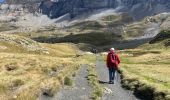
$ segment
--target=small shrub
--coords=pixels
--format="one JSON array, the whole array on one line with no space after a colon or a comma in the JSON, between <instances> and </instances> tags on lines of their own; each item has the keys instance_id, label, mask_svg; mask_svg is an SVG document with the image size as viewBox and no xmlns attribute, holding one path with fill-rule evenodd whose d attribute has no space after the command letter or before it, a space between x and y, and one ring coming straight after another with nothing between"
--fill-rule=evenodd
<instances>
[{"instance_id":1,"label":"small shrub","mask_svg":"<svg viewBox=\"0 0 170 100\"><path fill-rule=\"evenodd\" d=\"M12 83L12 87L18 87L22 85L24 85L24 81L23 81L20 79L15 79L17 80L13 80Z\"/></svg>"},{"instance_id":2,"label":"small shrub","mask_svg":"<svg viewBox=\"0 0 170 100\"><path fill-rule=\"evenodd\" d=\"M43 90L43 95L50 96L48 97L53 97L56 91L56 90L51 87L47 88Z\"/></svg>"},{"instance_id":3,"label":"small shrub","mask_svg":"<svg viewBox=\"0 0 170 100\"><path fill-rule=\"evenodd\" d=\"M98 98L103 96L103 94L102 90L98 89L93 93L92 99L95 100Z\"/></svg>"},{"instance_id":4,"label":"small shrub","mask_svg":"<svg viewBox=\"0 0 170 100\"><path fill-rule=\"evenodd\" d=\"M51 67L51 70L55 72L57 72L57 70L58 70L56 66L52 66L54 67Z\"/></svg>"},{"instance_id":5,"label":"small shrub","mask_svg":"<svg viewBox=\"0 0 170 100\"><path fill-rule=\"evenodd\" d=\"M75 71L72 75L72 77L75 77L76 76L76 72Z\"/></svg>"},{"instance_id":6,"label":"small shrub","mask_svg":"<svg viewBox=\"0 0 170 100\"><path fill-rule=\"evenodd\" d=\"M47 67L42 67L41 70L42 72L47 74L50 73L50 69Z\"/></svg>"},{"instance_id":7,"label":"small shrub","mask_svg":"<svg viewBox=\"0 0 170 100\"><path fill-rule=\"evenodd\" d=\"M0 84L0 92L3 92L7 90L7 88L2 84Z\"/></svg>"},{"instance_id":8,"label":"small shrub","mask_svg":"<svg viewBox=\"0 0 170 100\"><path fill-rule=\"evenodd\" d=\"M6 65L5 64L5 69L8 71L12 71L18 69L18 67L19 67L17 63L11 63Z\"/></svg>"},{"instance_id":9,"label":"small shrub","mask_svg":"<svg viewBox=\"0 0 170 100\"><path fill-rule=\"evenodd\" d=\"M59 84L56 82L52 83L47 83L45 84L46 86L42 88L42 91L43 95L50 96L48 97L53 97L59 89Z\"/></svg>"},{"instance_id":10,"label":"small shrub","mask_svg":"<svg viewBox=\"0 0 170 100\"><path fill-rule=\"evenodd\" d=\"M73 81L70 79L72 78L66 77L64 79L64 85L71 86L73 85Z\"/></svg>"},{"instance_id":11,"label":"small shrub","mask_svg":"<svg viewBox=\"0 0 170 100\"><path fill-rule=\"evenodd\" d=\"M63 78L60 76L57 77L60 83L63 84L64 84Z\"/></svg>"}]
</instances>

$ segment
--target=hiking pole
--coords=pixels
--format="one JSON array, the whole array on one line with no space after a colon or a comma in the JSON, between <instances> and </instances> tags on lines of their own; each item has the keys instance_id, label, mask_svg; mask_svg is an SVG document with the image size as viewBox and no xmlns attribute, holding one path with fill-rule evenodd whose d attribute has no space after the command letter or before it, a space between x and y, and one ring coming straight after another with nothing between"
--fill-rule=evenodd
<instances>
[{"instance_id":1,"label":"hiking pole","mask_svg":"<svg viewBox=\"0 0 170 100\"><path fill-rule=\"evenodd\" d=\"M119 82L119 74L117 70L117 82Z\"/></svg>"},{"instance_id":2,"label":"hiking pole","mask_svg":"<svg viewBox=\"0 0 170 100\"><path fill-rule=\"evenodd\" d=\"M116 77L115 77L118 84L119 79L118 72L116 69L115 75L116 73Z\"/></svg>"}]
</instances>

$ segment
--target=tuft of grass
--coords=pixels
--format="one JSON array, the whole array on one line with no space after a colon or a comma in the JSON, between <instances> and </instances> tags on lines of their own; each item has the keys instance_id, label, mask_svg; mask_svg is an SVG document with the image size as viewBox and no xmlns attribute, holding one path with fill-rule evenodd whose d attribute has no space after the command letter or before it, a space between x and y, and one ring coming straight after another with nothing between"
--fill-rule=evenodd
<instances>
[{"instance_id":1,"label":"tuft of grass","mask_svg":"<svg viewBox=\"0 0 170 100\"><path fill-rule=\"evenodd\" d=\"M14 87L18 87L22 85L24 85L24 81L20 79L16 79L12 81L11 86Z\"/></svg>"},{"instance_id":2,"label":"tuft of grass","mask_svg":"<svg viewBox=\"0 0 170 100\"><path fill-rule=\"evenodd\" d=\"M52 71L57 72L58 68L56 66L52 66L51 69Z\"/></svg>"},{"instance_id":3,"label":"tuft of grass","mask_svg":"<svg viewBox=\"0 0 170 100\"><path fill-rule=\"evenodd\" d=\"M64 79L64 85L71 86L73 85L73 80L71 78L66 76Z\"/></svg>"},{"instance_id":4,"label":"tuft of grass","mask_svg":"<svg viewBox=\"0 0 170 100\"><path fill-rule=\"evenodd\" d=\"M72 75L72 77L75 77L76 76L76 72L75 71Z\"/></svg>"},{"instance_id":5,"label":"tuft of grass","mask_svg":"<svg viewBox=\"0 0 170 100\"><path fill-rule=\"evenodd\" d=\"M91 96L92 99L95 100L99 100L103 95L103 89L101 85L100 86L99 81L96 70L94 66L95 65L89 65L88 68L88 77L87 78L89 83L93 88L93 92Z\"/></svg>"},{"instance_id":6,"label":"tuft of grass","mask_svg":"<svg viewBox=\"0 0 170 100\"><path fill-rule=\"evenodd\" d=\"M95 89L92 95L92 99L95 100L100 100L103 95L103 90L99 88L97 89Z\"/></svg>"},{"instance_id":7,"label":"tuft of grass","mask_svg":"<svg viewBox=\"0 0 170 100\"><path fill-rule=\"evenodd\" d=\"M12 71L17 70L19 66L18 65L15 61L14 63L7 64L5 65L5 69L8 71Z\"/></svg>"},{"instance_id":8,"label":"tuft of grass","mask_svg":"<svg viewBox=\"0 0 170 100\"><path fill-rule=\"evenodd\" d=\"M57 92L59 88L58 86L57 88L58 84L59 83L54 82L53 83L49 83L51 84L47 83L48 85L43 88L42 91L43 95L50 96L48 97L53 97Z\"/></svg>"},{"instance_id":9,"label":"tuft of grass","mask_svg":"<svg viewBox=\"0 0 170 100\"><path fill-rule=\"evenodd\" d=\"M5 93L7 91L7 87L5 85L1 84L0 85L0 93Z\"/></svg>"}]
</instances>

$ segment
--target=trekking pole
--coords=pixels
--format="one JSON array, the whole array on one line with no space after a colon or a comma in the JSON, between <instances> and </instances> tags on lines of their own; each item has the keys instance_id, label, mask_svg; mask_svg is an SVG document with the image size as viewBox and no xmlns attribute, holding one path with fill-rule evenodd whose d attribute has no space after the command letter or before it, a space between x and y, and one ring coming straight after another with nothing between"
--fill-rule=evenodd
<instances>
[{"instance_id":1,"label":"trekking pole","mask_svg":"<svg viewBox=\"0 0 170 100\"><path fill-rule=\"evenodd\" d=\"M119 74L117 70L117 82L119 82Z\"/></svg>"},{"instance_id":2,"label":"trekking pole","mask_svg":"<svg viewBox=\"0 0 170 100\"><path fill-rule=\"evenodd\" d=\"M119 77L117 69L116 71L116 78L117 84L119 81Z\"/></svg>"}]
</instances>

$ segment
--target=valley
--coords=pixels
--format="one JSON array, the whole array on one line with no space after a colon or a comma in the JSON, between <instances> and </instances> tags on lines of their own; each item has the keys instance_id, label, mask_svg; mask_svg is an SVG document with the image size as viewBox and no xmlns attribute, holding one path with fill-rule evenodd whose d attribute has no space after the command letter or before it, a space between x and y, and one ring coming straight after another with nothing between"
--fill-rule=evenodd
<instances>
[{"instance_id":1,"label":"valley","mask_svg":"<svg viewBox=\"0 0 170 100\"><path fill-rule=\"evenodd\" d=\"M91 1L87 0L33 0L26 1L22 0L7 0L1 3L0 4L0 86L0 100L67 100L71 99L76 100L156 100L170 100L170 80L169 76L170 62L170 13L169 0L102 0L95 0ZM108 84L108 70L105 63L107 54L110 48L116 48L116 53L120 56L121 60L120 68L118 71L116 84Z\"/></svg>"}]
</instances>

